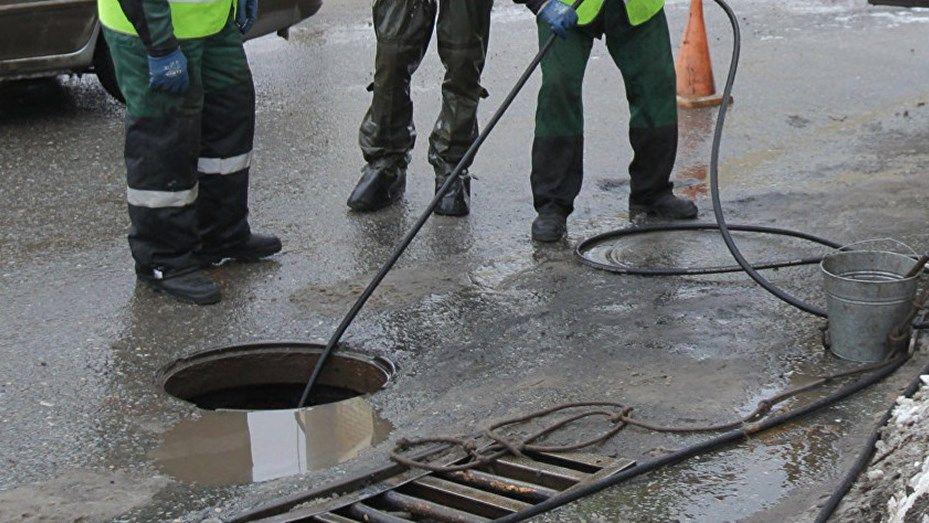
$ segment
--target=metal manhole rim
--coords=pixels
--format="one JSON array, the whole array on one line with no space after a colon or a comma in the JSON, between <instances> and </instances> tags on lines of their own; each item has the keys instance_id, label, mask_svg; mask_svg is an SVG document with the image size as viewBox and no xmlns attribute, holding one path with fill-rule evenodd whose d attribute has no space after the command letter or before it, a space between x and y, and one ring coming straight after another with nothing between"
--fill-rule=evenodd
<instances>
[{"instance_id":1,"label":"metal manhole rim","mask_svg":"<svg viewBox=\"0 0 929 523\"><path fill-rule=\"evenodd\" d=\"M271 355L275 354L286 355L294 352L301 353L317 352L321 354L326 346L325 342L319 341L255 341L219 346L197 351L171 361L160 368L156 374L156 384L161 393L169 397L198 407L186 399L177 397L166 389L172 378L194 367L218 362L238 355L257 354ZM338 357L373 366L383 375L383 382L377 391L387 388L390 384L397 370L396 365L386 357L378 355L369 355L348 349L339 351ZM341 346L348 347L344 342ZM366 393L370 395L376 391Z\"/></svg>"}]
</instances>

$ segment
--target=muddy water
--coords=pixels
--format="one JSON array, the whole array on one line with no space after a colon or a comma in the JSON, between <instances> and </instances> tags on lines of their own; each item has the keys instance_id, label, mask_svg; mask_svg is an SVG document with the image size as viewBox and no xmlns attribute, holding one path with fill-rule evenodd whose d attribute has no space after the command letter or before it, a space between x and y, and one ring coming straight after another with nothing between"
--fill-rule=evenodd
<instances>
[{"instance_id":1,"label":"muddy water","mask_svg":"<svg viewBox=\"0 0 929 523\"><path fill-rule=\"evenodd\" d=\"M244 484L269 480L332 466L355 457L363 450L386 439L393 427L380 417L366 398L356 397L347 400L309 408L265 411L223 411L205 412L199 419L182 421L166 433L160 446L149 455L158 467L170 476L186 482L209 486Z\"/></svg>"}]
</instances>

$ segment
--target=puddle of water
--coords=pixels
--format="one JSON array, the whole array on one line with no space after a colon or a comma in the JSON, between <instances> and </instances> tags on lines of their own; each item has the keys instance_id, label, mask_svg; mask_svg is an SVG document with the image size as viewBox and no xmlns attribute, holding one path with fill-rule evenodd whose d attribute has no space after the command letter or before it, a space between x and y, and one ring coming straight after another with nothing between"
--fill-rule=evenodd
<instances>
[{"instance_id":1,"label":"puddle of water","mask_svg":"<svg viewBox=\"0 0 929 523\"><path fill-rule=\"evenodd\" d=\"M695 232L662 232L607 240L590 248L586 256L599 262L628 267L698 267L729 266L735 264L716 230ZM735 231L733 235L741 251L753 262L787 260L823 254L824 248L792 238Z\"/></svg>"},{"instance_id":2,"label":"puddle of water","mask_svg":"<svg viewBox=\"0 0 929 523\"><path fill-rule=\"evenodd\" d=\"M378 415L368 400L361 396L343 401L302 409L262 411L221 411L205 412L199 419L182 421L165 434L161 445L149 454L158 467L169 475L183 481L205 486L237 485L270 480L333 466L357 456L361 451L386 439L393 427Z\"/></svg>"}]
</instances>

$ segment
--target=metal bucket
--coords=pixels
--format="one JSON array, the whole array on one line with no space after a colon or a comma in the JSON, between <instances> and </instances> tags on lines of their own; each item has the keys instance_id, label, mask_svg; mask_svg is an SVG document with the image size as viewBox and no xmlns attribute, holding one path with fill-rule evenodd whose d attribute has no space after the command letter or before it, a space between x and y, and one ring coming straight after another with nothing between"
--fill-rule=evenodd
<instances>
[{"instance_id":1,"label":"metal bucket","mask_svg":"<svg viewBox=\"0 0 929 523\"><path fill-rule=\"evenodd\" d=\"M912 257L899 253L880 251L838 251L825 257L821 264L827 301L830 347L833 353L841 358L858 362L880 362L902 345L906 346L906 339L895 345L888 342L888 335L907 318L916 295L918 276L905 278L916 263Z\"/></svg>"}]
</instances>

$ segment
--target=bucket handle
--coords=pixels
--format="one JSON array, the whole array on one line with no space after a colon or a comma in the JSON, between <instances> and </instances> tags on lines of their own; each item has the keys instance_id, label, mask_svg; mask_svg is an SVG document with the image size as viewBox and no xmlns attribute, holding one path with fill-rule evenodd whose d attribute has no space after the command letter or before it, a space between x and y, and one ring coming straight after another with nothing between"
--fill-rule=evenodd
<instances>
[{"instance_id":1,"label":"bucket handle","mask_svg":"<svg viewBox=\"0 0 929 523\"><path fill-rule=\"evenodd\" d=\"M856 247L864 245L873 244L884 242L892 243L898 246L904 247L906 249L913 255L911 256L918 258L919 254L914 249L904 242L888 237L876 238L863 240L842 246L835 250L842 252L853 250L852 247Z\"/></svg>"}]
</instances>

